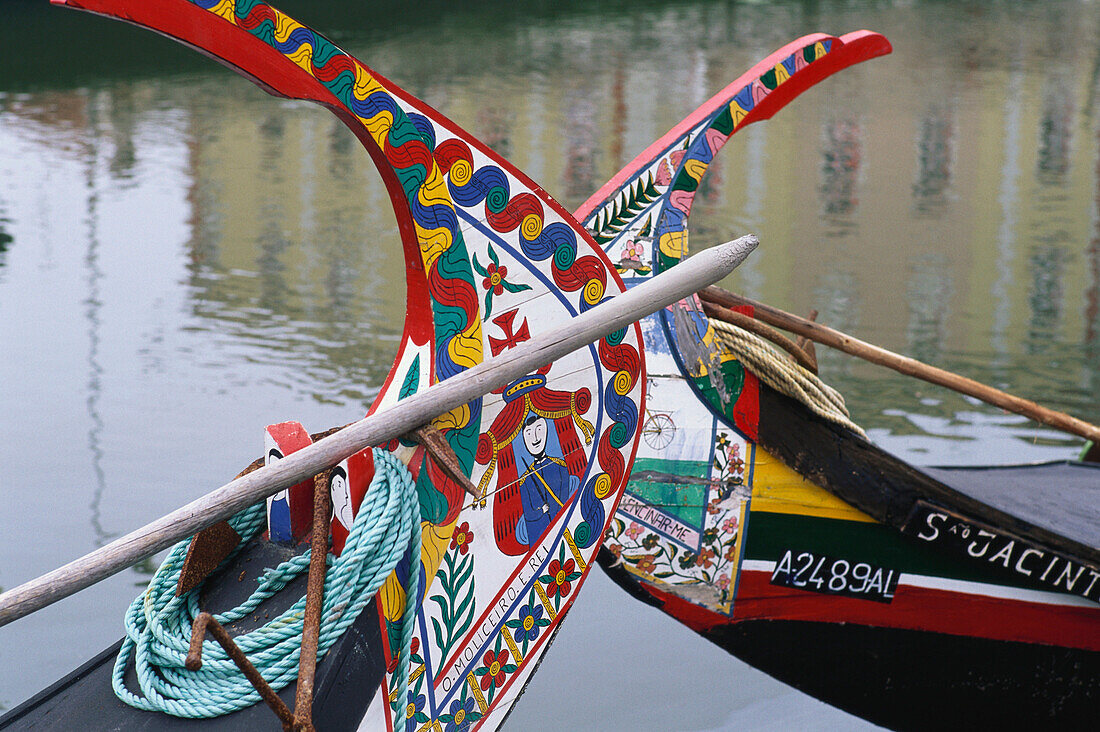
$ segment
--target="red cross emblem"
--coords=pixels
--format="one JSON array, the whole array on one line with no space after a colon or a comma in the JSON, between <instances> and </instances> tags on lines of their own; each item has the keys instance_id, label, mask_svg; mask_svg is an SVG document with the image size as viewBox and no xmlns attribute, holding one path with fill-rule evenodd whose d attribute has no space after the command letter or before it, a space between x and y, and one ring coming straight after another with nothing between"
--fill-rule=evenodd
<instances>
[{"instance_id":1,"label":"red cross emblem","mask_svg":"<svg viewBox=\"0 0 1100 732\"><path fill-rule=\"evenodd\" d=\"M514 347L520 343L531 338L526 317L516 332L514 321L519 308L506 312L492 319L493 323L500 327L503 332L504 338L496 338L492 336L488 336L491 352L494 357L504 350Z\"/></svg>"}]
</instances>

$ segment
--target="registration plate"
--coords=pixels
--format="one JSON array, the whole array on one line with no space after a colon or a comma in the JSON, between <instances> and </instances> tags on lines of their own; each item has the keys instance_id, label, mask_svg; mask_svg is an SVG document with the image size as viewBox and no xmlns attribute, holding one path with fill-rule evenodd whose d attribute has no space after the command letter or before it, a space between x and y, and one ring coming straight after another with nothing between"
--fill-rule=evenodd
<instances>
[{"instance_id":1,"label":"registration plate","mask_svg":"<svg viewBox=\"0 0 1100 732\"><path fill-rule=\"evenodd\" d=\"M774 585L827 594L851 597L885 603L890 603L893 599L897 584L899 572L865 562L856 562L846 559L831 557L813 552L787 549L775 566L770 582Z\"/></svg>"}]
</instances>

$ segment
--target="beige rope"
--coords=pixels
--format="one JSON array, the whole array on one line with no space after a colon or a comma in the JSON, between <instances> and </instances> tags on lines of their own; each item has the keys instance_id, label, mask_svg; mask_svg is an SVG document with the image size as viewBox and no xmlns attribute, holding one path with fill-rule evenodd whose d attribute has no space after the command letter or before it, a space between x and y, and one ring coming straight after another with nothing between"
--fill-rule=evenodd
<instances>
[{"instance_id":1,"label":"beige rope","mask_svg":"<svg viewBox=\"0 0 1100 732\"><path fill-rule=\"evenodd\" d=\"M763 382L774 389L799 401L816 414L866 438L864 431L851 420L842 395L838 391L827 385L817 376L779 352L763 338L720 320L710 318L710 324L715 330L718 343L732 353Z\"/></svg>"}]
</instances>

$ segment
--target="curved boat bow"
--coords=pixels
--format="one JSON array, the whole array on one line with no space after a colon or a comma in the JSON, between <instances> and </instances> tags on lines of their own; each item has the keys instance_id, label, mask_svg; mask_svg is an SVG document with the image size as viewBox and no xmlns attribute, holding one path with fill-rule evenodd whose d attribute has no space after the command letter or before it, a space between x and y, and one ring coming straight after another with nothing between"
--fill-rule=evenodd
<instances>
[{"instance_id":1,"label":"curved boat bow","mask_svg":"<svg viewBox=\"0 0 1100 732\"><path fill-rule=\"evenodd\" d=\"M380 635L367 666L384 668L379 693L348 690L362 708L373 698L363 724L390 729L438 722L496 727L514 702L577 593L617 504L638 444L645 383L640 329L634 324L536 370L489 395L438 416L432 424L480 493L475 502L413 441L393 440L387 447L407 464L416 482L422 521L421 583L410 590L403 562L366 612ZM314 31L264 3L247 0L53 0L58 4L126 21L169 36L221 62L274 95L320 103L341 119L363 144L385 182L397 220L405 254L407 315L397 359L371 411L385 407L572 319L624 290L620 277L586 231L536 184L463 130ZM341 462L331 478L334 548L338 551L374 472L369 450ZM307 528L310 486L296 486L268 503L271 537L299 540ZM392 689L407 590L418 592L409 689ZM310 441L293 423L268 428L268 456L275 460Z\"/></svg>"}]
</instances>

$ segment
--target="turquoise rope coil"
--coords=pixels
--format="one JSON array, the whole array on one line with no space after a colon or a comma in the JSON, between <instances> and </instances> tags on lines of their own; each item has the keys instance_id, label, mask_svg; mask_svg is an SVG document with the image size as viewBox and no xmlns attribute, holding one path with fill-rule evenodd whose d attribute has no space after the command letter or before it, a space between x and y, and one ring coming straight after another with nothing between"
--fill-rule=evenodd
<instances>
[{"instance_id":1,"label":"turquoise rope coil","mask_svg":"<svg viewBox=\"0 0 1100 732\"><path fill-rule=\"evenodd\" d=\"M214 639L203 642L203 668L193 672L185 669L193 621L199 613L199 587L177 598L175 590L190 541L175 544L143 594L134 600L125 616L126 636L114 666L112 685L118 698L134 708L188 718L207 718L227 714L261 701L258 693ZM374 449L375 475L363 500L340 557L327 556L318 656L322 658L369 602L408 552L409 574L399 665L393 679L395 690L408 686L410 647L419 592L421 538L419 504L415 484L405 465L387 451ZM305 604L304 595L289 609L260 628L233 639L273 689L280 690L297 678ZM238 607L214 616L223 625L244 617L296 577L308 571L310 550L266 571L253 594ZM229 523L243 537L236 553L265 527L266 519L265 501L231 516ZM126 689L123 678L131 657L135 665L141 694Z\"/></svg>"}]
</instances>

